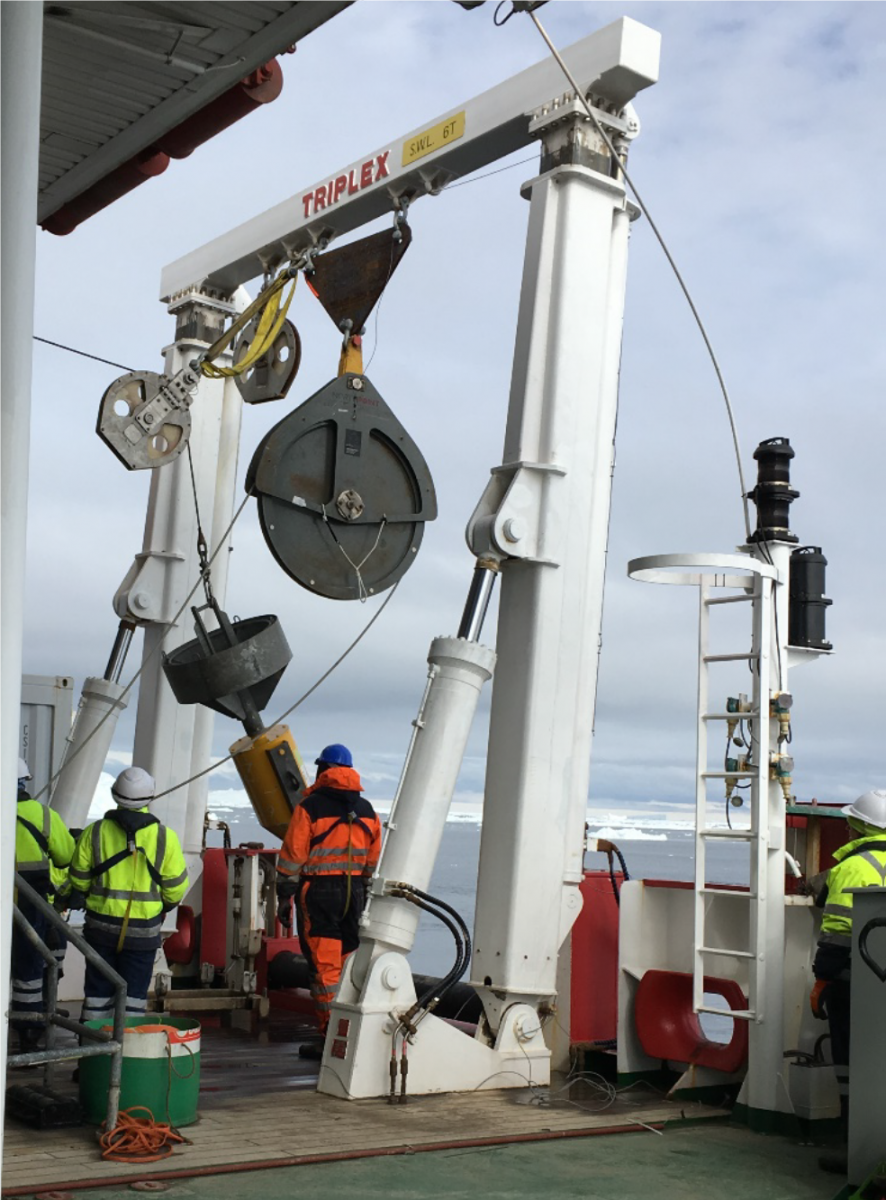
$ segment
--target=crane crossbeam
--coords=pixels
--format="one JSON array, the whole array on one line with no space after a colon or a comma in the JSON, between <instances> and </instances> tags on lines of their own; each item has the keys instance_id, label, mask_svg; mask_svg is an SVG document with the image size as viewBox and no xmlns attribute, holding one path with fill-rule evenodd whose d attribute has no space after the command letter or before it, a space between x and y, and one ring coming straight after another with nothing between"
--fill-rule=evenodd
<instances>
[{"instance_id":1,"label":"crane crossbeam","mask_svg":"<svg viewBox=\"0 0 886 1200\"><path fill-rule=\"evenodd\" d=\"M564 78L556 62L548 58L469 101L391 141L254 218L164 267L159 295L164 302L194 287L229 292L318 244L354 230L392 210L403 197L409 200L437 191L456 178L479 169L529 144L536 136L530 132L530 120L546 106L557 105L564 96ZM572 45L562 56L585 92L621 110L641 90L655 83L658 77L660 34L629 18L623 18Z\"/></svg>"}]
</instances>

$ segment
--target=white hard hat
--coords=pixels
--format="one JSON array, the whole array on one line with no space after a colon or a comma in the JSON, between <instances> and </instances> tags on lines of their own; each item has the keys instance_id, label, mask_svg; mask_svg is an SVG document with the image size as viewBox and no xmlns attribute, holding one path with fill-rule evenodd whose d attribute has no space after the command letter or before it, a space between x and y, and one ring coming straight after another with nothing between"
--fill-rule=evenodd
<instances>
[{"instance_id":1,"label":"white hard hat","mask_svg":"<svg viewBox=\"0 0 886 1200\"><path fill-rule=\"evenodd\" d=\"M155 790L155 781L149 773L140 767L130 767L123 770L118 776L111 788L111 794L118 805L123 808L134 809L142 808L153 799Z\"/></svg>"},{"instance_id":2,"label":"white hard hat","mask_svg":"<svg viewBox=\"0 0 886 1200\"><path fill-rule=\"evenodd\" d=\"M17 778L21 780L28 780L32 778L32 773L26 761L23 757L19 757L17 767L18 773Z\"/></svg>"},{"instance_id":3,"label":"white hard hat","mask_svg":"<svg viewBox=\"0 0 886 1200\"><path fill-rule=\"evenodd\" d=\"M876 789L867 792L862 795L852 804L843 808L841 813L848 818L853 818L866 824L882 829L886 829L886 790Z\"/></svg>"}]
</instances>

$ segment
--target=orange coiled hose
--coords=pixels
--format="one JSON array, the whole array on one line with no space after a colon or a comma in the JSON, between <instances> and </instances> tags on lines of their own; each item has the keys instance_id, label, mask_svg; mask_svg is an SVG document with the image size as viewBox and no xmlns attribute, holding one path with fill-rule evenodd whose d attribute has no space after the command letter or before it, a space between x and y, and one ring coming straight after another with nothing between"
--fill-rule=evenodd
<instances>
[{"instance_id":1,"label":"orange coiled hose","mask_svg":"<svg viewBox=\"0 0 886 1200\"><path fill-rule=\"evenodd\" d=\"M156 1123L152 1111L143 1106L134 1106L120 1112L115 1128L102 1134L99 1139L103 1159L139 1164L160 1161L172 1154L174 1143L185 1143L185 1139L168 1124ZM146 1113L148 1118L132 1115L139 1112Z\"/></svg>"}]
</instances>

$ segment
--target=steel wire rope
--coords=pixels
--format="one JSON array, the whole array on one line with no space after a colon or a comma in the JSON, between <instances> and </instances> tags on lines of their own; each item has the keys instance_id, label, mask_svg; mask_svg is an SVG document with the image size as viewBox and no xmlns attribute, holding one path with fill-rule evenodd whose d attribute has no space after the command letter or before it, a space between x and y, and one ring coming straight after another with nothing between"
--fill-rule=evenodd
<instances>
[{"instance_id":1,"label":"steel wire rope","mask_svg":"<svg viewBox=\"0 0 886 1200\"><path fill-rule=\"evenodd\" d=\"M369 358L363 370L363 374L367 375L378 349L379 339L379 321L380 309L384 298L385 292L392 275L394 267L394 249L397 242L392 238L390 255L387 276L375 308L373 335L373 348Z\"/></svg>"},{"instance_id":2,"label":"steel wire rope","mask_svg":"<svg viewBox=\"0 0 886 1200\"><path fill-rule=\"evenodd\" d=\"M689 306L710 357L727 410L736 459L747 539L751 537L751 529L747 495L736 423L729 394L721 368L704 324L687 286L664 239L619 155L584 94L555 46L534 11L529 11L529 15L552 54L606 145L652 230L671 268Z\"/></svg>"},{"instance_id":3,"label":"steel wire rope","mask_svg":"<svg viewBox=\"0 0 886 1200\"><path fill-rule=\"evenodd\" d=\"M532 156L493 170L469 177L465 179L446 184L441 190L441 194L448 192L457 188L478 182L482 180L507 171L512 170L520 166L537 162L537 156Z\"/></svg>"},{"instance_id":4,"label":"steel wire rope","mask_svg":"<svg viewBox=\"0 0 886 1200\"><path fill-rule=\"evenodd\" d=\"M394 595L399 585L398 581L375 613L358 635L335 661L298 700L280 715L271 725L280 724L307 699L337 668L360 642L380 616ZM233 756L229 754L188 778L157 794L154 798L158 799L207 775L230 760Z\"/></svg>"},{"instance_id":5,"label":"steel wire rope","mask_svg":"<svg viewBox=\"0 0 886 1200\"><path fill-rule=\"evenodd\" d=\"M174 627L203 581L203 576L199 575L194 585L171 620L167 623L167 627L154 647L143 660L140 666L117 698L117 704L108 710L79 746L71 753L70 758L66 756L59 769L47 782L34 799L39 799L58 779L71 763L82 751L112 714L119 703L130 691ZM207 562L210 566L220 552L252 493L248 492L244 498Z\"/></svg>"},{"instance_id":6,"label":"steel wire rope","mask_svg":"<svg viewBox=\"0 0 886 1200\"><path fill-rule=\"evenodd\" d=\"M34 340L53 347L108 365L121 369L131 374L134 369L125 365L51 340L36 335L32 335Z\"/></svg>"}]
</instances>

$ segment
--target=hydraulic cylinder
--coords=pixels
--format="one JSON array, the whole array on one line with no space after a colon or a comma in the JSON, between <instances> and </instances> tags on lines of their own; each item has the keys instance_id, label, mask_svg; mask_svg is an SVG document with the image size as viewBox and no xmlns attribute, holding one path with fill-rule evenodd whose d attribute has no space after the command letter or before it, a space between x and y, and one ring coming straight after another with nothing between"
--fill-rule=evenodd
<instances>
[{"instance_id":1,"label":"hydraulic cylinder","mask_svg":"<svg viewBox=\"0 0 886 1200\"><path fill-rule=\"evenodd\" d=\"M75 719L61 772L51 797L51 806L57 811L68 827L81 828L86 825L88 812L114 736L119 715L126 707L126 700L122 698L124 685L104 678L90 677L84 681L79 708Z\"/></svg>"},{"instance_id":2,"label":"hydraulic cylinder","mask_svg":"<svg viewBox=\"0 0 886 1200\"><path fill-rule=\"evenodd\" d=\"M434 639L429 652L430 680L420 712L414 724L415 733L388 825L388 830L378 870L382 883L406 882L424 891L428 888L470 730L483 684L491 678L496 654L485 646L458 638L442 637ZM414 906L397 898L381 895L376 884L363 940L384 944L378 950L396 949L407 952L411 949L421 912Z\"/></svg>"}]
</instances>

